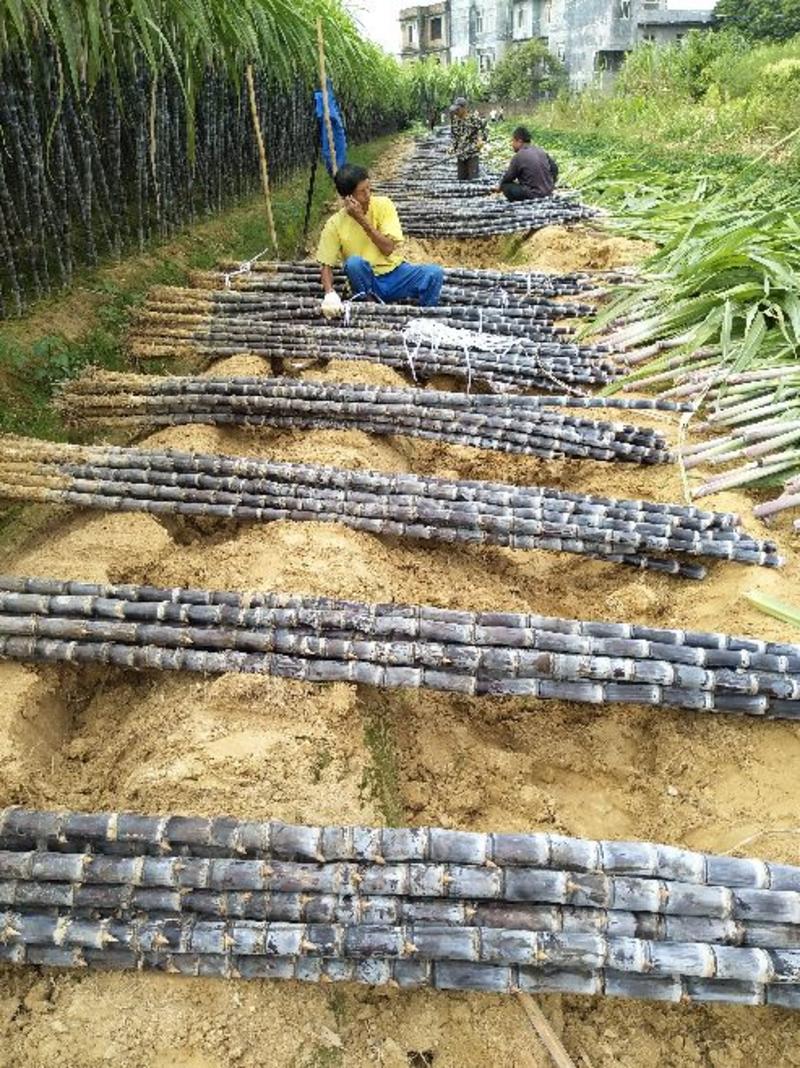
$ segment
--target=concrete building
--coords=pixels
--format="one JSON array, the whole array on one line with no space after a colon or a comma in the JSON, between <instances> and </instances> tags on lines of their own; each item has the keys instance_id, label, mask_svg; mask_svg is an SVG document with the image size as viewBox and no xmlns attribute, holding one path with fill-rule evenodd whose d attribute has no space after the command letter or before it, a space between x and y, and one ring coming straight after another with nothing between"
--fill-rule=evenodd
<instances>
[{"instance_id":1,"label":"concrete building","mask_svg":"<svg viewBox=\"0 0 800 1068\"><path fill-rule=\"evenodd\" d=\"M441 0L441 2L402 9L399 15L402 42L401 55L404 60L412 60L434 56L440 63L447 64L451 61L450 47L451 29L450 0Z\"/></svg>"},{"instance_id":2,"label":"concrete building","mask_svg":"<svg viewBox=\"0 0 800 1068\"><path fill-rule=\"evenodd\" d=\"M403 56L410 59L435 54L445 63L473 56L487 73L512 45L538 38L566 65L572 86L576 88L603 84L611 80L629 51L644 39L663 44L679 40L691 29L708 28L712 18L711 12L695 10L667 10L667 0L446 0L435 4L405 9L400 14L404 45ZM445 35L444 42L431 36L433 29Z\"/></svg>"},{"instance_id":3,"label":"concrete building","mask_svg":"<svg viewBox=\"0 0 800 1068\"><path fill-rule=\"evenodd\" d=\"M506 0L450 0L452 37L451 42L451 53L453 60L464 59L470 57L476 58L482 72L489 72L505 52L511 40L511 4Z\"/></svg>"},{"instance_id":4,"label":"concrete building","mask_svg":"<svg viewBox=\"0 0 800 1068\"><path fill-rule=\"evenodd\" d=\"M688 31L694 29L707 29L710 21L710 13L705 11L691 10L670 10L654 9L652 5L644 4L639 20L640 38L658 44L669 44L681 40Z\"/></svg>"},{"instance_id":5,"label":"concrete building","mask_svg":"<svg viewBox=\"0 0 800 1068\"><path fill-rule=\"evenodd\" d=\"M419 5L401 10L399 17L401 26L402 44L401 54L403 59L408 60L433 56L446 65L451 61L450 49L451 31L450 0L441 0L438 3Z\"/></svg>"}]
</instances>

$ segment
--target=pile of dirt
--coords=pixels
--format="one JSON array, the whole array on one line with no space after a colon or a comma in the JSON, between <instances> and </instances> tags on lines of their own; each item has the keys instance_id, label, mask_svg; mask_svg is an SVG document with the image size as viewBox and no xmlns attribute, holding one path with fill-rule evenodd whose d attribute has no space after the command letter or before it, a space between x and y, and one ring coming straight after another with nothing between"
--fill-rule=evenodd
<instances>
[{"instance_id":1,"label":"pile of dirt","mask_svg":"<svg viewBox=\"0 0 800 1068\"><path fill-rule=\"evenodd\" d=\"M550 226L539 230L525 240L522 236L439 240L407 239L404 245L404 254L414 262L434 262L446 266L464 266L482 269L531 270L561 273L570 273L575 271L610 270L642 262L654 252L655 246L648 242L624 237L585 224L570 227Z\"/></svg>"}]
</instances>

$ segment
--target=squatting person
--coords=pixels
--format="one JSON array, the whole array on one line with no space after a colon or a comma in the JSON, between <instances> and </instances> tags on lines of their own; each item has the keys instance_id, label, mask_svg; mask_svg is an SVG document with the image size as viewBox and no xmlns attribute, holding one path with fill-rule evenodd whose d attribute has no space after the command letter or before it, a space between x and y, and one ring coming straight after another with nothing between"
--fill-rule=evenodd
<instances>
[{"instance_id":1,"label":"squatting person","mask_svg":"<svg viewBox=\"0 0 800 1068\"><path fill-rule=\"evenodd\" d=\"M560 171L555 160L541 148L533 144L531 134L525 126L519 126L513 131L511 145L515 153L508 168L502 178L496 192L502 192L509 201L520 201L548 197L552 195Z\"/></svg>"},{"instance_id":2,"label":"squatting person","mask_svg":"<svg viewBox=\"0 0 800 1068\"><path fill-rule=\"evenodd\" d=\"M480 152L487 138L487 130L485 122L478 112L469 114L466 98L456 98L451 110L451 127L452 149L457 161L458 179L462 181L475 180L479 174L479 158Z\"/></svg>"},{"instance_id":3,"label":"squatting person","mask_svg":"<svg viewBox=\"0 0 800 1068\"><path fill-rule=\"evenodd\" d=\"M419 265L406 262L400 252L404 239L396 208L391 199L372 194L368 170L358 165L344 164L333 179L344 206L329 219L323 230L317 250L317 260L322 266L322 284L325 295L322 305L323 314L329 317L341 314L341 300L333 286L333 268L343 264L353 295L377 298L384 302L403 302L414 299L422 306L434 306L438 304L444 277L443 269L436 265Z\"/></svg>"}]
</instances>

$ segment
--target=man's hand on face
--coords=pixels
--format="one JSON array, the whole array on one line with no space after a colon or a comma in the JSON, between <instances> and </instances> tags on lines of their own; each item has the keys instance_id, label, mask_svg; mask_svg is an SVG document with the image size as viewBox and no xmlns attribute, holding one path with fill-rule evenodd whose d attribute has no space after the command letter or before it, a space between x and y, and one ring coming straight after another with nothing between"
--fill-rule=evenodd
<instances>
[{"instance_id":1,"label":"man's hand on face","mask_svg":"<svg viewBox=\"0 0 800 1068\"><path fill-rule=\"evenodd\" d=\"M362 206L356 198L352 196L344 197L344 206L347 213L356 221L361 222L365 220L366 214Z\"/></svg>"}]
</instances>

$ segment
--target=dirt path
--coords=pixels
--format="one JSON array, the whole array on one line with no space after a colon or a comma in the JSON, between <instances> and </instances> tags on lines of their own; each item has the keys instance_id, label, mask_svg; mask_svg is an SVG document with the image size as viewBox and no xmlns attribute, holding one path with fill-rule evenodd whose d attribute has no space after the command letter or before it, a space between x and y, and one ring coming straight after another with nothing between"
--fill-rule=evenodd
<instances>
[{"instance_id":1,"label":"dirt path","mask_svg":"<svg viewBox=\"0 0 800 1068\"><path fill-rule=\"evenodd\" d=\"M788 724L617 706L601 709L519 699L488 700L235 676L212 679L0 663L0 804L193 812L303 821L430 823L478 829L544 829L577 835L650 838L709 850L749 852L798 863L797 784L800 774L800 728ZM569 556L403 542L321 524L203 524L52 509L47 525L0 560L2 570L36 575L249 589L269 587L371 600L424 601L448 607L498 608L734 631L793 640L796 632L749 609L741 594L754 586L778 594L799 586L796 560L780 573L717 566L706 584L680 582ZM547 1065L515 999L330 987L186 980L150 975L44 974L0 971L0 1067L91 1068L112 1062L119 1068L217 1068L280 1065L339 1068L373 1065L448 1068ZM551 997L541 1003L578 1065L596 1068L773 1067L799 1063L796 1016L768 1010L688 1007ZM548 484L628 497L680 500L678 471L571 462L549 463L403 439L374 439L355 432L275 433L180 428L153 435L146 443L399 471ZM401 378L388 368L332 364L324 376L400 384ZM259 359L243 357L215 365L214 374L269 371ZM560 269L587 265L586 244L575 235L573 264L560 237L556 243ZM523 253L534 267L552 268L544 235ZM713 499L713 506L750 513L746 498L732 493ZM621 264L622 249L594 249L603 267Z\"/></svg>"}]
</instances>

